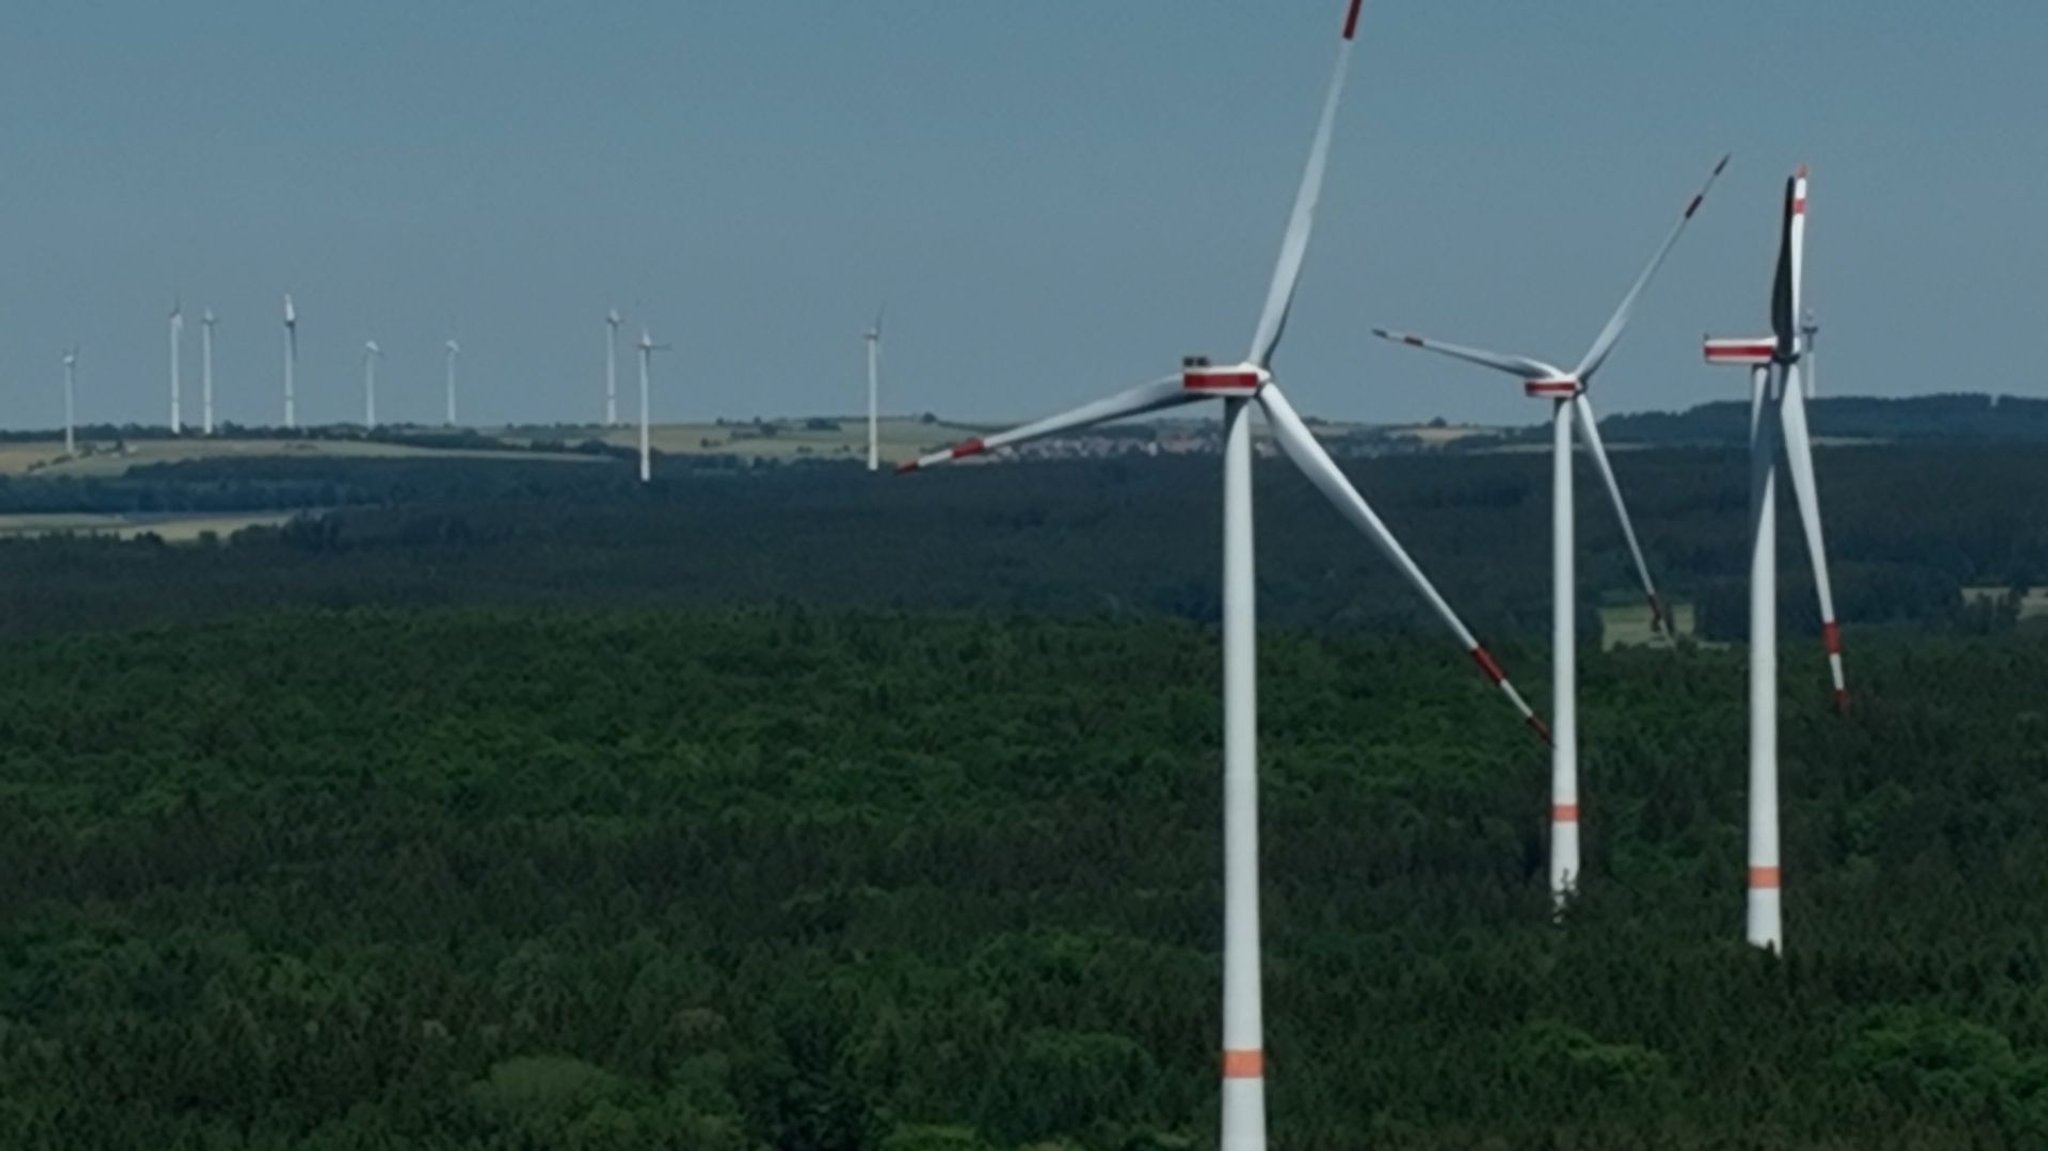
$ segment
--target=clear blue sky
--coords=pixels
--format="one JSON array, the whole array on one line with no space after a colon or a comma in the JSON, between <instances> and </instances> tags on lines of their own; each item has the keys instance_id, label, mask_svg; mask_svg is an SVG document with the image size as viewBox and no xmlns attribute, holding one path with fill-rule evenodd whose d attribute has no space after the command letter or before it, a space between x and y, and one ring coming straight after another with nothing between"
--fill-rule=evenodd
<instances>
[{"instance_id":1,"label":"clear blue sky","mask_svg":"<svg viewBox=\"0 0 2048 1151\"><path fill-rule=\"evenodd\" d=\"M276 421L280 292L293 290L302 312L301 406L309 422L356 418L363 339L385 346L381 406L387 418L435 418L443 338L463 339L466 416L482 421L594 418L600 407L603 310L614 303L679 348L658 367L657 419L853 411L862 403L861 330L882 296L890 302L887 407L987 419L1031 416L1172 370L1186 351L1238 356L1249 337L1329 68L1343 0L696 0L628 3L23 0L0 20L0 425L51 427L58 419L60 349L81 342L81 418L164 419L165 313L175 291L188 307L188 389L196 398L199 307L219 311L218 380L224 418ZM1670 407L1740 394L1739 378L1698 365L1697 336L1763 328L1780 181L1802 159L1814 167L1809 296L1823 321L1824 392L1892 395L1950 389L2048 395L2047 106L2040 74L2048 7L2037 1L1725 0L1715 3L1369 0L1319 232L1280 369L1299 407L1336 418L1535 420L1513 382L1378 344L1366 330L1378 323L1551 358L1575 358L1710 162L1725 149L1736 158L1600 384L1607 411Z\"/></svg>"}]
</instances>

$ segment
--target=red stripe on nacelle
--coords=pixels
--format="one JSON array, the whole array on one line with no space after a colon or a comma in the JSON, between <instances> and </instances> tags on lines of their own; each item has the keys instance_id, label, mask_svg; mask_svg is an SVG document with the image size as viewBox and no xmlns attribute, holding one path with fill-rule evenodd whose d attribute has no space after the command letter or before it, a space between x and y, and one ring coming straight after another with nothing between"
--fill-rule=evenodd
<instances>
[{"instance_id":1,"label":"red stripe on nacelle","mask_svg":"<svg viewBox=\"0 0 2048 1151\"><path fill-rule=\"evenodd\" d=\"M1188 371L1183 374L1183 386L1185 390L1200 391L1255 391L1261 384L1259 373L1250 371Z\"/></svg>"},{"instance_id":2,"label":"red stripe on nacelle","mask_svg":"<svg viewBox=\"0 0 2048 1151\"><path fill-rule=\"evenodd\" d=\"M1345 24L1343 35L1344 41L1351 41L1354 37L1360 17L1363 0L1352 0Z\"/></svg>"},{"instance_id":3,"label":"red stripe on nacelle","mask_svg":"<svg viewBox=\"0 0 2048 1151\"><path fill-rule=\"evenodd\" d=\"M1757 364L1770 362L1775 356L1776 344L1770 341L1737 341L1709 340L1703 346L1705 360L1709 363Z\"/></svg>"},{"instance_id":4,"label":"red stripe on nacelle","mask_svg":"<svg viewBox=\"0 0 2048 1151\"><path fill-rule=\"evenodd\" d=\"M1566 379L1564 380L1533 380L1525 381L1525 394L1540 397L1571 397L1578 393L1580 386L1577 380Z\"/></svg>"},{"instance_id":5,"label":"red stripe on nacelle","mask_svg":"<svg viewBox=\"0 0 2048 1151\"><path fill-rule=\"evenodd\" d=\"M1830 621L1824 624L1823 631L1823 639L1826 652L1832 656L1838 656L1842 654L1842 648L1839 623Z\"/></svg>"},{"instance_id":6,"label":"red stripe on nacelle","mask_svg":"<svg viewBox=\"0 0 2048 1151\"><path fill-rule=\"evenodd\" d=\"M968 457L984 453L987 449L984 442L981 438L975 438L964 442L952 448L950 452L950 458L957 459Z\"/></svg>"}]
</instances>

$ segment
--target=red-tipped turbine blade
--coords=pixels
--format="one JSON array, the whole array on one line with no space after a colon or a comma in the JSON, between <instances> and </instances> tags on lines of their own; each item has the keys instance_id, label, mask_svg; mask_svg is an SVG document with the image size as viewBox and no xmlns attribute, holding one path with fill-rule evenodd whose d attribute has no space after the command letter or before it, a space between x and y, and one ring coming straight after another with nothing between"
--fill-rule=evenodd
<instances>
[{"instance_id":1,"label":"red-tipped turbine blade","mask_svg":"<svg viewBox=\"0 0 2048 1151\"><path fill-rule=\"evenodd\" d=\"M1549 744L1551 733L1514 687L1498 664L1468 629L1382 521L1335 464L1276 385L1268 383L1258 395L1276 439L1297 467L1337 510L1369 539L1420 593L1484 673L1503 692L1531 730Z\"/></svg>"},{"instance_id":2,"label":"red-tipped turbine blade","mask_svg":"<svg viewBox=\"0 0 2048 1151\"><path fill-rule=\"evenodd\" d=\"M1654 277L1729 162L1731 156L1723 155L1699 190L1689 202L1659 247L1645 266L1582 360L1574 375L1588 383L1604 364L1631 319L1633 310L1643 292Z\"/></svg>"},{"instance_id":3,"label":"red-tipped turbine blade","mask_svg":"<svg viewBox=\"0 0 2048 1151\"><path fill-rule=\"evenodd\" d=\"M1335 122L1361 12L1363 0L1349 0L1337 61L1290 218L1248 359L1262 366L1268 366L1282 337L1303 265L1331 149Z\"/></svg>"},{"instance_id":4,"label":"red-tipped turbine blade","mask_svg":"<svg viewBox=\"0 0 2048 1151\"><path fill-rule=\"evenodd\" d=\"M909 472L1056 434L1114 420L1161 410L1206 398L1183 388L1183 377L1178 374L1151 382L1047 418L983 438L975 438L898 466L898 474Z\"/></svg>"},{"instance_id":5,"label":"red-tipped turbine blade","mask_svg":"<svg viewBox=\"0 0 2048 1151\"><path fill-rule=\"evenodd\" d=\"M1772 321L1781 354L1789 355L1797 343L1799 322L1802 312L1803 251L1807 197L1807 172L1802 165L1786 184L1781 245L1773 292Z\"/></svg>"},{"instance_id":6,"label":"red-tipped turbine blade","mask_svg":"<svg viewBox=\"0 0 2048 1151\"><path fill-rule=\"evenodd\" d=\"M1846 712L1848 702L1839 627L1834 608L1803 392L1800 387L1800 366L1796 363L1787 366L1780 408L1791 481L1813 569L1836 707Z\"/></svg>"},{"instance_id":7,"label":"red-tipped turbine blade","mask_svg":"<svg viewBox=\"0 0 2048 1151\"><path fill-rule=\"evenodd\" d=\"M1625 502L1597 427L1597 421L1587 396L1582 392L1572 400L1582 437L1607 490L1652 613L1653 628L1664 632L1667 638L1675 639L1675 633L1651 577Z\"/></svg>"}]
</instances>

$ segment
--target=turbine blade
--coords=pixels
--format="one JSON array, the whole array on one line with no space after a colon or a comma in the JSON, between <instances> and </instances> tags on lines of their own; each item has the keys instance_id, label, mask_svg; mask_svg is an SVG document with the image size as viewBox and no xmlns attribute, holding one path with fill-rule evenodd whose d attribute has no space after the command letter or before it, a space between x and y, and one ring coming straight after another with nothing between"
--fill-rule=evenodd
<instances>
[{"instance_id":1,"label":"turbine blade","mask_svg":"<svg viewBox=\"0 0 2048 1151\"><path fill-rule=\"evenodd\" d=\"M1248 359L1267 367L1283 335L1306 254L1332 142L1335 118L1339 107L1363 0L1350 0L1335 68L1264 306Z\"/></svg>"},{"instance_id":2,"label":"turbine blade","mask_svg":"<svg viewBox=\"0 0 2048 1151\"><path fill-rule=\"evenodd\" d=\"M1627 326L1637 301L1662 265L1716 181L1729 163L1730 155L1724 155L1717 163L1700 189L1690 201L1659 247L1645 266L1573 374L1583 382L1588 382L1604 363Z\"/></svg>"},{"instance_id":3,"label":"turbine blade","mask_svg":"<svg viewBox=\"0 0 2048 1151\"><path fill-rule=\"evenodd\" d=\"M1277 386L1269 383L1258 394L1277 441L1296 466L1351 524L1363 533L1421 594L1485 674L1504 693L1526 723L1547 744L1551 741L1548 728L1513 686L1496 661L1476 639L1322 447Z\"/></svg>"},{"instance_id":4,"label":"turbine blade","mask_svg":"<svg viewBox=\"0 0 2048 1151\"><path fill-rule=\"evenodd\" d=\"M898 466L897 473L906 473L1068 431L1177 406L1210 397L1186 389L1180 374L1146 383L1106 398L984 438L975 438Z\"/></svg>"},{"instance_id":5,"label":"turbine blade","mask_svg":"<svg viewBox=\"0 0 2048 1151\"><path fill-rule=\"evenodd\" d=\"M1653 582L1623 497L1597 427L1597 420L1586 395L1582 392L1574 398L1573 403L1581 433L1608 492L1652 613L1652 629L1662 630L1668 639L1676 639L1671 621Z\"/></svg>"},{"instance_id":6,"label":"turbine blade","mask_svg":"<svg viewBox=\"0 0 2048 1151\"><path fill-rule=\"evenodd\" d=\"M1804 398L1800 385L1800 366L1796 363L1787 366L1780 407L1791 479L1812 565L1822 622L1824 646L1827 654L1837 710L1846 713L1849 701L1845 681L1839 625L1834 611Z\"/></svg>"},{"instance_id":7,"label":"turbine blade","mask_svg":"<svg viewBox=\"0 0 2048 1151\"><path fill-rule=\"evenodd\" d=\"M1802 315L1801 292L1807 187L1807 174L1803 164L1786 183L1781 244L1773 291L1772 322L1781 357L1790 358L1797 344L1799 323Z\"/></svg>"},{"instance_id":8,"label":"turbine blade","mask_svg":"<svg viewBox=\"0 0 2048 1151\"><path fill-rule=\"evenodd\" d=\"M1433 352L1493 369L1524 379L1562 377L1565 373L1553 366L1531 358L1503 354L1432 340L1413 333L1374 328L1373 334L1385 340Z\"/></svg>"}]
</instances>

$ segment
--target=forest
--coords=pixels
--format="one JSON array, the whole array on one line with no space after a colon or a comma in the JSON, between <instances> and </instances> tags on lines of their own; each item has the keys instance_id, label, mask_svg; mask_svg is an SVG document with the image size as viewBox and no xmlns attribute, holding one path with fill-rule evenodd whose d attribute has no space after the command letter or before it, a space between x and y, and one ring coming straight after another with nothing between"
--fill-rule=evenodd
<instances>
[{"instance_id":1,"label":"forest","mask_svg":"<svg viewBox=\"0 0 2048 1151\"><path fill-rule=\"evenodd\" d=\"M1001 465L906 477L872 476L849 464L747 467L730 460L664 460L653 485L638 485L627 467L497 459L221 459L136 467L120 478L0 482L0 511L138 512L302 508L308 515L280 528L252 528L199 549L61 537L0 543L2 633L192 619L264 606L495 603L731 604L782 601L818 605L1214 619L1220 487L1214 460L1198 456ZM1946 631L2009 628L2009 615L1964 605L1962 588L2048 586L2048 523L2027 496L2048 471L2048 445L1931 444L1832 448L1821 452L1820 475L1837 606L1849 624ZM1349 459L1345 467L1457 608L1485 634L1549 633L1549 463L1539 452ZM1616 452L1615 466L1665 598L1698 604L1701 639L1736 642L1746 626L1748 468L1743 453L1717 447ZM1284 461L1258 468L1261 617L1293 627L1399 629L1437 626L1380 559ZM1641 603L1614 519L1589 471L1581 479L1582 630L1595 634L1599 602ZM1818 634L1810 572L1786 495L1781 587L1789 635ZM133 595L137 567L149 570L150 595Z\"/></svg>"},{"instance_id":2,"label":"forest","mask_svg":"<svg viewBox=\"0 0 2048 1151\"><path fill-rule=\"evenodd\" d=\"M828 465L766 469L674 461L645 489L606 465L509 460L236 460L163 465L69 485L73 498L191 500L262 491L301 518L193 545L60 537L0 541L0 1146L22 1149L940 1151L1175 1151L1214 1144L1220 995L1220 788L1214 460L1156 459L989 467L899 480ZM1306 1151L1413 1148L2048 1148L2048 628L1960 604L1960 587L2048 583L2048 525L2030 502L2048 447L1937 443L1826 449L1820 471L1857 707L1833 715L1817 644L1788 643L1782 705L1788 950L1779 958L1741 943L1746 736L1741 647L1581 651L1584 893L1554 921L1545 881L1548 756L1368 550L1279 462L1260 466L1261 750L1267 1026L1274 1144ZM1346 465L1531 695L1547 702L1547 461L1513 453L1351 460ZM1617 453L1656 571L1713 636L1740 640L1745 472L1738 453L1710 447ZM1611 522L1588 488L1581 567L1589 598L1633 598ZM1804 554L1787 529L1785 624L1812 630ZM8 483L4 499L50 500L41 479Z\"/></svg>"}]
</instances>

